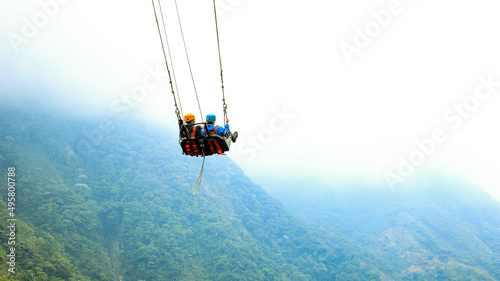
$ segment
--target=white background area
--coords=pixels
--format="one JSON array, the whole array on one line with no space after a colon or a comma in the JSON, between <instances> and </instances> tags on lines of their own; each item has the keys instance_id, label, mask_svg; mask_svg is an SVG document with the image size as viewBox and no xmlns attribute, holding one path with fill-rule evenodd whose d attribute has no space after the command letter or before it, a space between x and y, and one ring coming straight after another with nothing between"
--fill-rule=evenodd
<instances>
[{"instance_id":1,"label":"white background area","mask_svg":"<svg viewBox=\"0 0 500 281\"><path fill-rule=\"evenodd\" d=\"M224 80L231 129L241 135L228 154L251 176L303 177L312 176L332 181L349 178L362 178L384 183L388 172L396 174L404 161L415 160L414 170L434 169L466 178L500 199L500 138L499 129L500 86L487 97L485 86L481 91L483 99L475 98L476 89L482 85L479 77L500 82L499 2L492 0L464 1L431 1L427 0L371 1L217 0ZM133 89L142 85L152 70L165 72L161 47L151 2L110 0L24 1L0 0L0 57L3 69L21 77L18 81L0 80L0 99L12 99L11 90L24 81L41 80L55 93L63 104L83 114L117 114L117 107L125 105L124 99L133 97ZM203 114L216 113L222 123L222 99L212 2L208 0L177 1ZM173 1L161 0L184 114L190 112L200 117L185 56ZM139 101L131 99L128 106L132 115L175 127L174 105L167 78L163 79ZM417 145L431 138L435 130L441 130L444 141L427 146L427 153Z\"/></svg>"}]
</instances>

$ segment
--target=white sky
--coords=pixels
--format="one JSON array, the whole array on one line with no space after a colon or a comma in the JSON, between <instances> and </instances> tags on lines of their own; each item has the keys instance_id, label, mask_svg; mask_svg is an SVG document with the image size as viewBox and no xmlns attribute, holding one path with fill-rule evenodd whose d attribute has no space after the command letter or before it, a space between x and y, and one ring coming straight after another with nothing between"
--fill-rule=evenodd
<instances>
[{"instance_id":1,"label":"white sky","mask_svg":"<svg viewBox=\"0 0 500 281\"><path fill-rule=\"evenodd\" d=\"M241 135L228 154L251 176L276 174L285 177L311 175L333 180L359 176L380 182L387 171L396 173L402 156L406 160L417 148L416 141L431 137L433 130L441 128L448 139L437 146L418 169L438 169L465 177L500 199L500 135L498 131L500 112L500 87L489 97L481 101L457 129L451 127L456 123L443 120L443 115L456 104L471 100L481 75L500 82L500 38L498 34L500 2L492 0L465 1L391 0L366 1L217 0L219 7L221 45L230 126ZM163 67L163 60L151 1L126 1L66 0L24 1L0 0L0 61L21 77L41 79L68 103L76 104L84 111L104 110L113 113L111 105L123 96L130 96L133 88L141 85L149 70ZM191 62L204 115L212 111L221 117L221 95L212 6L209 0L178 1ZM190 80L172 0L162 0L184 111L199 115ZM149 117L174 127L173 102L166 79L159 87L149 92L147 98L131 111L136 116ZM367 27L375 34L347 61L340 47L343 42L354 46L358 28L364 31ZM10 40L14 34L25 37L23 33L32 36L15 51ZM0 99L9 98L5 89L16 85L0 79ZM385 14L381 10L394 12L389 18L382 16L384 26L374 24L374 14ZM283 122L275 112L286 112L293 116ZM38 24L35 31L26 27L28 22ZM453 112L450 117L460 116Z\"/></svg>"}]
</instances>

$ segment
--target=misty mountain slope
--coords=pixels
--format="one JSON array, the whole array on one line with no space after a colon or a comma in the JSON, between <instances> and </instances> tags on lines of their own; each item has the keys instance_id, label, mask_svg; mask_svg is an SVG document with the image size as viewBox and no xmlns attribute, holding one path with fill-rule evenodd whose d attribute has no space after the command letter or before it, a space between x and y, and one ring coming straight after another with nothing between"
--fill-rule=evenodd
<instances>
[{"instance_id":1,"label":"misty mountain slope","mask_svg":"<svg viewBox=\"0 0 500 281\"><path fill-rule=\"evenodd\" d=\"M37 232L52 238L55 256L67 260L68 275L65 280L189 280L381 280L379 272L360 249L339 236L318 229L294 216L258 186L251 182L229 157L207 157L203 181L197 195L192 195L202 159L182 156L174 134L137 122L115 123L106 130L99 130L100 119L83 120L31 111L2 110L0 114L0 163L3 168L14 165L18 169L19 190L19 218L33 227L34 238ZM32 259L29 252L21 252L25 258L18 260L23 274L32 271L38 274L34 280L54 280L60 270L48 263L45 268Z\"/></svg>"},{"instance_id":2,"label":"misty mountain slope","mask_svg":"<svg viewBox=\"0 0 500 281\"><path fill-rule=\"evenodd\" d=\"M60 119L53 117L4 109L0 126L0 165L5 172L10 165L16 167L16 214L19 220L18 239L16 243L18 273L15 275L22 280L111 280L111 267L99 237L100 226L95 211L97 206L96 201L87 199L83 190L74 188L54 164L54 154L62 154L63 148L58 139L67 136L71 131L71 123L66 128L54 127L54 123L36 122L48 118ZM6 192L1 196L6 201Z\"/></svg>"},{"instance_id":3,"label":"misty mountain slope","mask_svg":"<svg viewBox=\"0 0 500 281\"><path fill-rule=\"evenodd\" d=\"M427 175L422 177L395 190L382 187L370 187L364 184L351 184L340 187L313 185L271 185L267 190L277 196L291 210L330 231L341 234L378 257L378 263L396 279L415 278L447 280L500 280L500 203L479 188L457 179L453 180L439 175ZM473 279L459 279L467 277Z\"/></svg>"},{"instance_id":4,"label":"misty mountain slope","mask_svg":"<svg viewBox=\"0 0 500 281\"><path fill-rule=\"evenodd\" d=\"M8 267L10 268L9 263L13 261L6 255L12 255L11 248L15 248L15 256L14 265L15 276L21 280L50 280L60 281L65 280L77 280L69 278L74 275L70 272L73 268L69 261L61 255L62 244L49 233L35 229L32 225L28 224L22 220L18 219L15 223L16 227L15 243L10 244L8 248L1 247L0 252L1 256L0 259L1 263L0 268L2 272L0 275L0 280L12 280L7 278ZM0 201L0 219L5 222L9 218L5 202ZM7 237L11 237L9 228L1 228L0 233L2 235L1 244L7 245ZM83 276L76 274L77 278ZM29 263L22 262L29 260Z\"/></svg>"}]
</instances>

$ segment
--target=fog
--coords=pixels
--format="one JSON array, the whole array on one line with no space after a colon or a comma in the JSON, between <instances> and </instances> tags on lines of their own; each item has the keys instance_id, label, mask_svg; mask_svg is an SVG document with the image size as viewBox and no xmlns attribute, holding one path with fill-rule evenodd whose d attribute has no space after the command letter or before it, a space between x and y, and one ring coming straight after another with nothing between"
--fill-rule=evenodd
<instances>
[{"instance_id":1,"label":"fog","mask_svg":"<svg viewBox=\"0 0 500 281\"><path fill-rule=\"evenodd\" d=\"M500 156L498 127L500 99L500 38L496 36L500 20L496 14L500 5L497 1L487 0L470 2L440 1L310 1L217 0L225 91L231 129L239 132L240 137L228 154L256 181L271 176L293 178L315 177L328 182L361 179L383 184L403 182L423 170L436 170L466 178L500 199ZM175 128L176 118L152 5L148 2L47 0L45 1L0 1L0 63L0 100L19 103L37 101L81 116L108 115L142 119ZM222 99L212 1L177 1L203 115L214 112L222 123ZM192 112L200 119L173 1L162 1L183 113Z\"/></svg>"}]
</instances>

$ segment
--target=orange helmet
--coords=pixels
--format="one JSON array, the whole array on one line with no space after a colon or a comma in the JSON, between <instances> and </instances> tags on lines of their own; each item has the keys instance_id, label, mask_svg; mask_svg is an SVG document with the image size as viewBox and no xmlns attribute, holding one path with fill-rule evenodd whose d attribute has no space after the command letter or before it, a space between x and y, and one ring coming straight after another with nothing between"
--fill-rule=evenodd
<instances>
[{"instance_id":1,"label":"orange helmet","mask_svg":"<svg viewBox=\"0 0 500 281\"><path fill-rule=\"evenodd\" d=\"M184 116L184 120L185 122L189 122L193 120L195 120L195 116L193 114L189 113Z\"/></svg>"}]
</instances>

